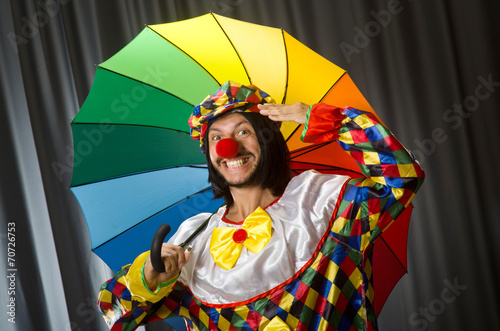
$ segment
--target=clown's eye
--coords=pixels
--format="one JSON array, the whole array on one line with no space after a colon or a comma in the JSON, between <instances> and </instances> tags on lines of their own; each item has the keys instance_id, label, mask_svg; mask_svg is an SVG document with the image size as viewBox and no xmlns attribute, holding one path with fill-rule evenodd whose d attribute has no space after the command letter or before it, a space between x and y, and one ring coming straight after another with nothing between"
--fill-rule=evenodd
<instances>
[{"instance_id":1,"label":"clown's eye","mask_svg":"<svg viewBox=\"0 0 500 331\"><path fill-rule=\"evenodd\" d=\"M237 135L245 135L251 132L248 130L241 130L239 131L238 131Z\"/></svg>"},{"instance_id":2,"label":"clown's eye","mask_svg":"<svg viewBox=\"0 0 500 331\"><path fill-rule=\"evenodd\" d=\"M215 136L212 136L211 140L214 141L218 141L222 139L222 136L218 135L213 135Z\"/></svg>"}]
</instances>

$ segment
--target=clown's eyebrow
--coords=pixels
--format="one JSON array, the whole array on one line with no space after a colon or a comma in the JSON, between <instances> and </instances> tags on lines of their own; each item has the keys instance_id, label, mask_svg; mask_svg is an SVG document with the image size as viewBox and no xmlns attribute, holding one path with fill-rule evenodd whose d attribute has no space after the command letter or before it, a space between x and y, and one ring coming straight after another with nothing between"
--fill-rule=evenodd
<instances>
[{"instance_id":1,"label":"clown's eyebrow","mask_svg":"<svg viewBox=\"0 0 500 331\"><path fill-rule=\"evenodd\" d=\"M233 130L237 128L243 124L248 123L250 123L246 120L243 120L237 123L233 126ZM209 130L209 132L215 131L220 132L222 132L222 130L217 128L214 128L213 125L212 125Z\"/></svg>"}]
</instances>

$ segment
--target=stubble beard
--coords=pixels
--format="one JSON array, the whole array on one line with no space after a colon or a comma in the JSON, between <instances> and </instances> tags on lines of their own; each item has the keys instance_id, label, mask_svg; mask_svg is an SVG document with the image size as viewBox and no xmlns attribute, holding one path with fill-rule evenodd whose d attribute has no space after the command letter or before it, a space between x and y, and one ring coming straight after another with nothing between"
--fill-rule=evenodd
<instances>
[{"instance_id":1,"label":"stubble beard","mask_svg":"<svg viewBox=\"0 0 500 331\"><path fill-rule=\"evenodd\" d=\"M222 159L220 158L217 159L217 165L214 169L216 173L224 182L228 187L238 188L242 188L249 187L256 185L256 181L257 173L260 167L259 164L260 164L259 160L255 159L254 155L250 153L249 152L248 156L254 157L255 162L252 171L246 179L245 177L242 181L238 182L232 182L228 181L225 177L219 170L219 169L222 165L221 164Z\"/></svg>"}]
</instances>

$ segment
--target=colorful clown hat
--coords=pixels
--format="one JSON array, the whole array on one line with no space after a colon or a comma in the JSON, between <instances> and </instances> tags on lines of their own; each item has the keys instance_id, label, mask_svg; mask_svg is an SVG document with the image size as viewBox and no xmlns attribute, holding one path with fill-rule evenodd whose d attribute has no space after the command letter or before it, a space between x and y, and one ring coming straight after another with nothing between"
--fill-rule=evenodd
<instances>
[{"instance_id":1,"label":"colorful clown hat","mask_svg":"<svg viewBox=\"0 0 500 331\"><path fill-rule=\"evenodd\" d=\"M254 85L247 86L231 81L227 81L216 91L214 95L210 95L205 98L201 104L197 105L189 119L190 132L193 139L199 139L201 147L203 151L203 138L208 125L223 114L231 110L238 112L261 112L256 105L267 103L276 103L271 96Z\"/></svg>"}]
</instances>

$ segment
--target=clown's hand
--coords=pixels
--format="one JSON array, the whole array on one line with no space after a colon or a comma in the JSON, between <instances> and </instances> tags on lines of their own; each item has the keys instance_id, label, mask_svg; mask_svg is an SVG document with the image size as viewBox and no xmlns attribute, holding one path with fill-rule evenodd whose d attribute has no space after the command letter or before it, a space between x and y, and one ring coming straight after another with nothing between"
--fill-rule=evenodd
<instances>
[{"instance_id":1,"label":"clown's hand","mask_svg":"<svg viewBox=\"0 0 500 331\"><path fill-rule=\"evenodd\" d=\"M305 124L309 105L299 102L291 105L281 104L259 104L258 107L260 109L260 113L265 116L274 121L291 121L300 124Z\"/></svg>"},{"instance_id":2,"label":"clown's hand","mask_svg":"<svg viewBox=\"0 0 500 331\"><path fill-rule=\"evenodd\" d=\"M152 265L149 257L146 262L144 268L144 279L149 288L154 291L160 283L167 281L178 274L182 268L188 261L190 256L182 247L165 243L163 243L161 250L161 257L165 267L165 272L157 272Z\"/></svg>"}]
</instances>

